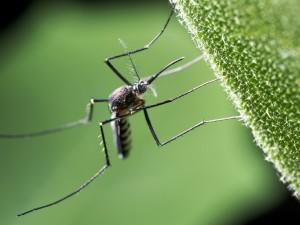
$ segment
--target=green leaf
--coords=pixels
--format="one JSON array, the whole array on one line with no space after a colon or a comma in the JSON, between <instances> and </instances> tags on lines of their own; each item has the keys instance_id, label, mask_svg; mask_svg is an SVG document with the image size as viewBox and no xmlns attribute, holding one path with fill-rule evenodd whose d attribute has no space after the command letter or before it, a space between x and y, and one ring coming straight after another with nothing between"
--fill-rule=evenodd
<instances>
[{"instance_id":1,"label":"green leaf","mask_svg":"<svg viewBox=\"0 0 300 225\"><path fill-rule=\"evenodd\" d=\"M262 148L266 155L266 159L272 162L281 175L281 180L288 183L296 196L300 198L300 19L299 15L300 9L300 1L296 0L222 0L173 0L177 3L176 8L180 19L190 32L196 44L204 53L216 76L221 78L221 83L233 102L236 108L242 115L246 125L251 128L257 144Z\"/></svg>"}]
</instances>

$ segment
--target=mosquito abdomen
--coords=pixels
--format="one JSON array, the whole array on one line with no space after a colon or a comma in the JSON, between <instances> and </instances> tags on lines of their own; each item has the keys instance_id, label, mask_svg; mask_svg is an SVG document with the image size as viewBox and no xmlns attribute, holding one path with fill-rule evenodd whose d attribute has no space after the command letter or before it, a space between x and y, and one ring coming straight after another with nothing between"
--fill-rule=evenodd
<instances>
[{"instance_id":1,"label":"mosquito abdomen","mask_svg":"<svg viewBox=\"0 0 300 225\"><path fill-rule=\"evenodd\" d=\"M119 158L124 159L127 157L128 157L131 147L131 132L130 125L128 121L128 119L124 118L122 119L116 120L111 123L113 133L113 137L115 145L116 146ZM114 115L111 116L114 117Z\"/></svg>"}]
</instances>

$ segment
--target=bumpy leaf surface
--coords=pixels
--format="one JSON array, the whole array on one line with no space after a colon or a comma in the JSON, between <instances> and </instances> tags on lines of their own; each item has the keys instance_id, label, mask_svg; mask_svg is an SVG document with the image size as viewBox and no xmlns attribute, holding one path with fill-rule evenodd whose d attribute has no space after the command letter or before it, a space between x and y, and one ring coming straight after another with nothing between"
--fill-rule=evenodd
<instances>
[{"instance_id":1,"label":"bumpy leaf surface","mask_svg":"<svg viewBox=\"0 0 300 225\"><path fill-rule=\"evenodd\" d=\"M176 3L176 8L179 18L188 29L197 45L206 56L207 60L215 72L216 76L221 77L221 82L237 109L243 117L246 125L250 127L257 143L264 151L267 159L274 163L275 168L280 172L283 181L288 183L296 195L300 197L300 15L300 1L295 0L172 0Z\"/></svg>"}]
</instances>

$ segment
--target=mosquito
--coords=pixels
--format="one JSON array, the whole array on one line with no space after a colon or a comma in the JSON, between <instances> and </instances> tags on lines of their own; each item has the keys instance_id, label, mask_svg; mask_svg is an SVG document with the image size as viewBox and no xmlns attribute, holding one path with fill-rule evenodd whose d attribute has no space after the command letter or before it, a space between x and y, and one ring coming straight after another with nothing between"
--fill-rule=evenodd
<instances>
[{"instance_id":1,"label":"mosquito","mask_svg":"<svg viewBox=\"0 0 300 225\"><path fill-rule=\"evenodd\" d=\"M111 114L110 118L99 123L100 135L102 141L104 156L104 165L91 177L75 190L61 198L55 201L31 209L18 214L17 216L21 216L46 208L53 206L73 196L81 191L94 181L98 177L104 173L111 165L109 154L107 147L103 126L107 124L111 125L114 143L120 160L127 158L131 149L131 131L128 120L128 117L142 111L144 115L146 123L155 142L160 147L166 145L195 129L203 125L218 122L230 120L241 120L241 115L208 120L204 120L183 131L163 142L161 142L151 122L148 111L150 109L168 104L178 100L203 87L219 80L218 78L208 81L172 98L150 105L146 105L143 96L150 88L150 85L158 78L162 76L177 73L204 58L201 56L186 64L172 69L168 69L184 59L183 57L173 60L156 73L148 77L141 79L138 73L135 65L132 59L131 55L147 50L159 39L166 29L174 13L175 5L173 5L171 12L161 30L143 47L110 57L105 59L105 63L119 79L121 79L124 85L114 90L107 99L91 99L87 106L87 111L84 117L76 121L65 124L59 127L39 131L30 133L16 134L0 134L0 138L9 138L13 139L20 138L28 138L46 135L66 130L72 128L90 123L93 117L94 105L100 103L107 103ZM136 76L139 79L133 83L129 82L112 63L113 60L118 59L124 57L129 57Z\"/></svg>"}]
</instances>

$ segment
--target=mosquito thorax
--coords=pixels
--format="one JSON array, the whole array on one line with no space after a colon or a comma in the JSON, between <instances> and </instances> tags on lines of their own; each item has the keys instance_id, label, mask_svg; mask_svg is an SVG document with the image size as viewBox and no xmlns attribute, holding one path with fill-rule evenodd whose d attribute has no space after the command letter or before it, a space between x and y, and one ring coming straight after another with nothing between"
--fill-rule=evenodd
<instances>
[{"instance_id":1,"label":"mosquito thorax","mask_svg":"<svg viewBox=\"0 0 300 225\"><path fill-rule=\"evenodd\" d=\"M136 84L132 86L127 85L123 86L122 86L114 90L112 94L109 97L109 108L111 112L115 112L119 114L127 113L130 111L134 111L138 108L144 105L144 101L140 92L144 90L142 85Z\"/></svg>"}]
</instances>

